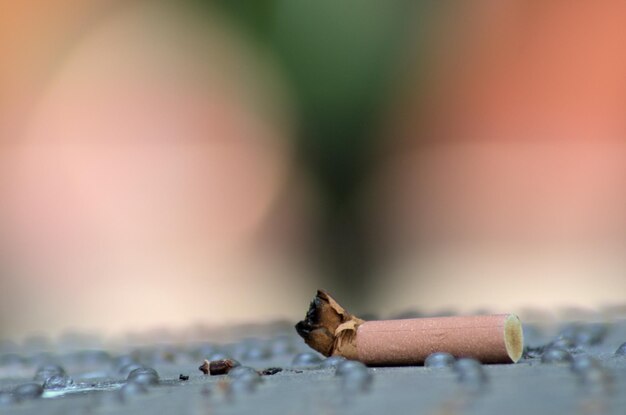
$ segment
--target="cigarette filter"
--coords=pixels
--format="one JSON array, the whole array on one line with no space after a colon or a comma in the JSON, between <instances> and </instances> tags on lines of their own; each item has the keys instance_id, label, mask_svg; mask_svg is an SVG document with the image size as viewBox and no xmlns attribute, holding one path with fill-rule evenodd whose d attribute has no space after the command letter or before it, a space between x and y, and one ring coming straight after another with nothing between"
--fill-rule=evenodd
<instances>
[{"instance_id":1,"label":"cigarette filter","mask_svg":"<svg viewBox=\"0 0 626 415\"><path fill-rule=\"evenodd\" d=\"M428 355L435 352L446 352L458 357L471 357L485 363L514 363L520 359L523 351L523 331L519 318L513 314L483 315L372 321L365 321L349 313L326 292L319 289L304 320L296 324L296 329L308 345L326 356L338 355L370 365L411 365L422 364Z\"/></svg>"}]
</instances>

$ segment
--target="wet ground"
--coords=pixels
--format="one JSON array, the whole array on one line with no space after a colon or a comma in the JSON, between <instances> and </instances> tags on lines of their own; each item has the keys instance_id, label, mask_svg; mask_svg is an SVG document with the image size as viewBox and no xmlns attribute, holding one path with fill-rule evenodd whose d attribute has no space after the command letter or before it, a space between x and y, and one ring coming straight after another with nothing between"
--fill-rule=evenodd
<instances>
[{"instance_id":1,"label":"wet ground","mask_svg":"<svg viewBox=\"0 0 626 415\"><path fill-rule=\"evenodd\" d=\"M193 335L167 332L146 334L109 342L83 335L67 335L55 341L35 337L19 343L6 340L0 343L0 414L103 414L126 413L151 414L223 414L238 413L333 414L337 413L372 414L390 413L451 414L626 414L626 345L626 320L619 319L610 323L562 323L550 326L525 325L526 353L520 363L507 365L482 365L470 360L436 356L430 359L428 366L373 368L335 358L325 359L310 350L295 333L290 322L216 330L197 328ZM234 359L235 368L227 375L204 375L198 368L204 360Z\"/></svg>"}]
</instances>

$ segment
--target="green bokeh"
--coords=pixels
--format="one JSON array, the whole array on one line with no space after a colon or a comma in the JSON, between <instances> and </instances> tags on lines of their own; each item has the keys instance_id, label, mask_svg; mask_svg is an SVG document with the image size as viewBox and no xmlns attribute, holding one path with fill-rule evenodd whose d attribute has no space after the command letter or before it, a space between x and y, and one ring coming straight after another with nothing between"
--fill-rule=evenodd
<instances>
[{"instance_id":1,"label":"green bokeh","mask_svg":"<svg viewBox=\"0 0 626 415\"><path fill-rule=\"evenodd\" d=\"M415 45L412 34L418 22L419 9L424 3L407 0L259 0L255 1L221 0L216 4L237 22L251 39L269 49L281 66L294 93L299 119L295 140L300 166L309 172L322 190L324 227L319 230L322 257L319 262L326 265L330 284L340 292L356 279L367 278L370 257L355 197L375 162L374 143L381 138L378 133L391 90L397 88L395 76L409 48Z\"/></svg>"}]
</instances>

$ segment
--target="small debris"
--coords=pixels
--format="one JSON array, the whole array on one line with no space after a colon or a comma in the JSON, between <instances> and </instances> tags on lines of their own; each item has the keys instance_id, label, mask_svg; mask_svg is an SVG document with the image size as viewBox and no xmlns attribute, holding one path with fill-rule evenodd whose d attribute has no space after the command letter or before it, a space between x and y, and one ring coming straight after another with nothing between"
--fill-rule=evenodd
<instances>
[{"instance_id":1,"label":"small debris","mask_svg":"<svg viewBox=\"0 0 626 415\"><path fill-rule=\"evenodd\" d=\"M544 352L546 348L546 346L539 346L535 347L527 346L524 348L523 357L525 359L529 359L540 358Z\"/></svg>"},{"instance_id":2,"label":"small debris","mask_svg":"<svg viewBox=\"0 0 626 415\"><path fill-rule=\"evenodd\" d=\"M270 367L272 368L268 368L261 371L260 374L264 376L270 376L280 372L284 370L283 369L278 367Z\"/></svg>"},{"instance_id":3,"label":"small debris","mask_svg":"<svg viewBox=\"0 0 626 415\"><path fill-rule=\"evenodd\" d=\"M199 368L205 375L209 374L213 376L227 374L232 368L241 365L236 360L230 359L222 359L218 360L212 360L214 361L204 360L203 364Z\"/></svg>"},{"instance_id":4,"label":"small debris","mask_svg":"<svg viewBox=\"0 0 626 415\"><path fill-rule=\"evenodd\" d=\"M182 381L187 381L189 380L189 376L187 375L179 374L179 380Z\"/></svg>"}]
</instances>

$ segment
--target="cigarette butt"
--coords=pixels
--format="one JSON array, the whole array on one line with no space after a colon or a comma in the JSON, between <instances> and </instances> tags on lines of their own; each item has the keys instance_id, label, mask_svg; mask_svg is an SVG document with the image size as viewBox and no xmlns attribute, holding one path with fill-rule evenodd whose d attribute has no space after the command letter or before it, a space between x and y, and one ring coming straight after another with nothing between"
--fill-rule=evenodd
<instances>
[{"instance_id":1,"label":"cigarette butt","mask_svg":"<svg viewBox=\"0 0 626 415\"><path fill-rule=\"evenodd\" d=\"M320 289L310 307L305 319L296 325L296 329L308 345L326 356L337 355L362 362L369 365L411 365L422 364L428 355L435 352L446 352L458 357L471 357L485 363L514 363L520 359L523 351L523 331L519 318L513 314L484 315L373 321L364 321L349 313L326 292Z\"/></svg>"},{"instance_id":2,"label":"cigarette butt","mask_svg":"<svg viewBox=\"0 0 626 415\"><path fill-rule=\"evenodd\" d=\"M471 357L485 363L508 363L517 362L521 357L523 346L521 322L517 316L510 314L495 315L409 319L401 320L371 321L363 323L357 330L356 339L357 360L369 365L401 365L422 364L428 355L435 352L447 352L456 357Z\"/></svg>"}]
</instances>

